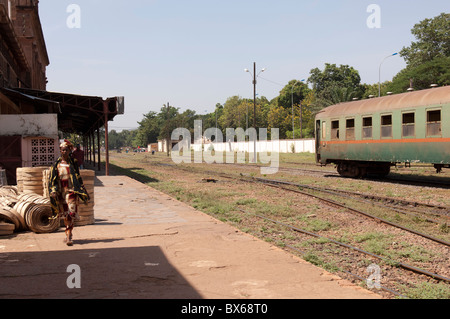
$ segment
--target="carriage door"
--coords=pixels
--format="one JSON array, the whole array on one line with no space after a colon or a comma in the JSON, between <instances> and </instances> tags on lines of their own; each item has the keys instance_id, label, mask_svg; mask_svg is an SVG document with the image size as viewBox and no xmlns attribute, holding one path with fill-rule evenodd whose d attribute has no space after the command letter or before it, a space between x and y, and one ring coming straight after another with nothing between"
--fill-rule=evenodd
<instances>
[{"instance_id":1,"label":"carriage door","mask_svg":"<svg viewBox=\"0 0 450 319\"><path fill-rule=\"evenodd\" d=\"M321 133L321 124L320 120L317 120L316 123L316 133L315 131L316 139L316 161L317 163L320 162L321 156L320 157Z\"/></svg>"}]
</instances>

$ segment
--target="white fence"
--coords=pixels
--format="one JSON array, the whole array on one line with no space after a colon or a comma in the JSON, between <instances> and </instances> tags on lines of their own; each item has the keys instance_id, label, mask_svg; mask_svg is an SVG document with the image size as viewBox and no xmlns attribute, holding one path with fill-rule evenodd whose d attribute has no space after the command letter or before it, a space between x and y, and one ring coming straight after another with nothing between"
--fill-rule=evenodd
<instances>
[{"instance_id":1,"label":"white fence","mask_svg":"<svg viewBox=\"0 0 450 319\"><path fill-rule=\"evenodd\" d=\"M256 141L256 152L272 152L287 153L302 153L304 152L315 153L315 139L298 139L294 140ZM195 144L191 144L191 149L198 151L205 150L212 148L216 151L221 152L246 152L253 153L255 146L253 140L249 142L233 142L215 143Z\"/></svg>"}]
</instances>

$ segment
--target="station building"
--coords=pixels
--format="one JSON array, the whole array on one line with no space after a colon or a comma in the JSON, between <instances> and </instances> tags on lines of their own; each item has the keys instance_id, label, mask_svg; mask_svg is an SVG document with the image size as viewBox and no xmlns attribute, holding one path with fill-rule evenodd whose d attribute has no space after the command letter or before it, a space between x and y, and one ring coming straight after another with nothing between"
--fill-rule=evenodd
<instances>
[{"instance_id":1,"label":"station building","mask_svg":"<svg viewBox=\"0 0 450 319\"><path fill-rule=\"evenodd\" d=\"M86 159L100 169L100 129L104 127L106 144L106 171L108 175L109 160L107 143L108 139L108 122L113 120L116 115L124 113L124 97L116 97L105 98L94 96L86 96L67 93L47 92L46 69L50 63L39 14L39 0L0 0L0 170L5 171L8 185L14 185L16 181L16 168L24 167L50 166L59 155L59 140L63 133L73 133L82 136Z\"/></svg>"}]
</instances>

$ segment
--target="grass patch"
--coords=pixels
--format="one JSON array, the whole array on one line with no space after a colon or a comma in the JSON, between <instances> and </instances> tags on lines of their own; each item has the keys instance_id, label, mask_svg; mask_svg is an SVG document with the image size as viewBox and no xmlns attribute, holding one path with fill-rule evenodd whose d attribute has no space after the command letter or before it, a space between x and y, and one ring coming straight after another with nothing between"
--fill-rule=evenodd
<instances>
[{"instance_id":1,"label":"grass patch","mask_svg":"<svg viewBox=\"0 0 450 319\"><path fill-rule=\"evenodd\" d=\"M377 255L384 256L391 258L388 247L389 248L392 242L392 235L388 235L381 233L370 232L364 234L358 235L354 238L357 243L363 243L363 249L369 252Z\"/></svg>"},{"instance_id":2,"label":"grass patch","mask_svg":"<svg viewBox=\"0 0 450 319\"><path fill-rule=\"evenodd\" d=\"M450 299L450 285L443 283L433 284L435 283L424 282L413 288L401 287L402 293L407 297L411 299Z\"/></svg>"},{"instance_id":3,"label":"grass patch","mask_svg":"<svg viewBox=\"0 0 450 319\"><path fill-rule=\"evenodd\" d=\"M414 246L410 244L402 243L403 248L399 250L398 249L397 256L407 258L417 262L430 262L434 254L429 251L426 249L420 246Z\"/></svg>"},{"instance_id":4,"label":"grass patch","mask_svg":"<svg viewBox=\"0 0 450 319\"><path fill-rule=\"evenodd\" d=\"M301 216L300 220L307 225L303 227L306 229L304 230L315 232L322 231L326 231L330 230L333 226L331 222L324 220L315 218L311 218L307 216Z\"/></svg>"},{"instance_id":5,"label":"grass patch","mask_svg":"<svg viewBox=\"0 0 450 319\"><path fill-rule=\"evenodd\" d=\"M308 252L303 255L303 259L308 262L312 264L322 268L330 272L337 272L340 268L333 263L334 262L329 262L325 261L322 257L313 252Z\"/></svg>"}]
</instances>

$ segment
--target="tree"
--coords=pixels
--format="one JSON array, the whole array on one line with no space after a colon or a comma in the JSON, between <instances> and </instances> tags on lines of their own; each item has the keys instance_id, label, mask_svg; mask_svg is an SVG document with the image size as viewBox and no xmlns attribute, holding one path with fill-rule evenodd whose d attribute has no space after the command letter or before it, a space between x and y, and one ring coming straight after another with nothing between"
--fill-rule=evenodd
<instances>
[{"instance_id":1,"label":"tree","mask_svg":"<svg viewBox=\"0 0 450 319\"><path fill-rule=\"evenodd\" d=\"M187 110L180 114L178 114L174 120L176 124L177 128L185 128L189 130L193 139L194 135L194 122L198 117L195 111L188 109Z\"/></svg>"},{"instance_id":2,"label":"tree","mask_svg":"<svg viewBox=\"0 0 450 319\"><path fill-rule=\"evenodd\" d=\"M279 138L283 139L286 135L287 130L288 132L288 127L286 124L288 118L291 118L287 109L282 106L272 105L268 113L267 119L268 121L268 132L270 132L272 128L278 128L279 130ZM292 128L292 123L291 126Z\"/></svg>"},{"instance_id":3,"label":"tree","mask_svg":"<svg viewBox=\"0 0 450 319\"><path fill-rule=\"evenodd\" d=\"M366 99L370 97L370 96L374 96L378 97L379 91L379 87L378 83L374 83L376 84L362 84L363 89L364 93L363 94L362 99ZM386 81L382 83L381 84L381 96L386 96L388 91L389 93L390 85L393 83L390 81Z\"/></svg>"},{"instance_id":4,"label":"tree","mask_svg":"<svg viewBox=\"0 0 450 319\"><path fill-rule=\"evenodd\" d=\"M450 56L448 57L439 57L416 66L409 66L398 73L393 79L392 83L388 85L389 91L396 93L404 93L410 86L410 80L412 80L414 90L429 89L431 84L438 84L439 86L450 85Z\"/></svg>"},{"instance_id":5,"label":"tree","mask_svg":"<svg viewBox=\"0 0 450 319\"><path fill-rule=\"evenodd\" d=\"M310 90L307 85L301 81L297 80L291 80L280 92L277 102L279 106L283 106L285 108L291 108L292 104L297 105L304 99Z\"/></svg>"},{"instance_id":6,"label":"tree","mask_svg":"<svg viewBox=\"0 0 450 319\"><path fill-rule=\"evenodd\" d=\"M109 133L108 137L109 147L111 149L117 149L123 146L122 144L121 144L119 132L118 134L116 130L111 130Z\"/></svg>"},{"instance_id":7,"label":"tree","mask_svg":"<svg viewBox=\"0 0 450 319\"><path fill-rule=\"evenodd\" d=\"M127 147L131 146L132 147L138 146L140 145L136 143L135 138L137 134L138 130L134 130L130 131L128 130L124 130L119 133L114 130L112 130L109 134L109 141L108 139L110 149L117 149L123 147Z\"/></svg>"},{"instance_id":8,"label":"tree","mask_svg":"<svg viewBox=\"0 0 450 319\"><path fill-rule=\"evenodd\" d=\"M242 99L237 96L229 97L223 107L224 108L216 108L219 117L218 121L219 127L223 129L230 128L247 128L247 120L249 127L253 127L254 112L254 103L253 99ZM267 115L269 108L269 102L266 97L256 98L256 123L257 127L267 127Z\"/></svg>"},{"instance_id":9,"label":"tree","mask_svg":"<svg viewBox=\"0 0 450 319\"><path fill-rule=\"evenodd\" d=\"M347 65L341 65L338 67L334 64L326 63L323 72L319 68L315 68L310 71L311 76L308 80L309 83L312 83L313 89L317 97L316 104L324 107L333 104L350 100L355 97L360 99L363 93L363 88L361 85L361 79L358 71Z\"/></svg>"},{"instance_id":10,"label":"tree","mask_svg":"<svg viewBox=\"0 0 450 319\"><path fill-rule=\"evenodd\" d=\"M305 138L314 138L315 118L316 114L323 108L318 106L316 94L312 89L306 95L304 99L301 104L301 110L302 114L301 119L302 124L300 133L300 107L294 107L294 135L293 137L292 130L292 114L290 113L287 120L286 124L289 125L289 130L286 131L286 138L290 139L294 137L298 138L300 137Z\"/></svg>"},{"instance_id":11,"label":"tree","mask_svg":"<svg viewBox=\"0 0 450 319\"><path fill-rule=\"evenodd\" d=\"M416 67L424 63L429 62L437 58L450 57L450 13L441 13L440 15L432 19L426 19L415 25L411 31L417 40L416 42L412 42L411 46L405 47L400 51L400 55L404 58L409 68L410 67Z\"/></svg>"},{"instance_id":12,"label":"tree","mask_svg":"<svg viewBox=\"0 0 450 319\"><path fill-rule=\"evenodd\" d=\"M300 126L303 128L304 119L303 121L304 108L302 104L304 99L309 93L311 91L306 84L301 81L295 80L291 80L280 92L277 101L277 106L285 108L283 124L280 128L280 136L285 137L290 136L292 139L292 131L295 131L295 137L300 138L305 137L300 130ZM299 129L296 131L297 126ZM280 111L275 108L276 111Z\"/></svg>"},{"instance_id":13,"label":"tree","mask_svg":"<svg viewBox=\"0 0 450 319\"><path fill-rule=\"evenodd\" d=\"M216 116L216 112L221 111L220 114L217 114L218 122L218 127L229 128L235 128L239 126L237 117L239 106L241 103L239 96L233 96L228 98L221 110L216 104L216 110L212 114L215 120ZM214 121L214 127L216 126Z\"/></svg>"},{"instance_id":14,"label":"tree","mask_svg":"<svg viewBox=\"0 0 450 319\"><path fill-rule=\"evenodd\" d=\"M334 85L329 88L329 104L336 104L345 102L350 101L357 97L357 91L356 91L352 88L346 87L342 87L335 85Z\"/></svg>"},{"instance_id":15,"label":"tree","mask_svg":"<svg viewBox=\"0 0 450 319\"><path fill-rule=\"evenodd\" d=\"M315 136L315 116L322 108L317 106L316 99L316 94L312 91L310 91L305 98L302 104L303 104L304 113L303 114L303 131L302 133L305 138L311 138Z\"/></svg>"},{"instance_id":16,"label":"tree","mask_svg":"<svg viewBox=\"0 0 450 319\"><path fill-rule=\"evenodd\" d=\"M450 85L450 13L443 13L431 19L426 19L416 24L411 31L417 40L408 47L404 47L399 53L405 60L408 66L399 72L394 78L391 84L388 85L389 90L395 93L400 93L405 92L410 85L411 79L413 83L413 88L417 90L429 88L431 84L446 85Z\"/></svg>"},{"instance_id":17,"label":"tree","mask_svg":"<svg viewBox=\"0 0 450 319\"><path fill-rule=\"evenodd\" d=\"M161 121L161 125L159 137L161 139L166 139L167 156L170 156L171 142L171 136L173 131L178 127L177 123L175 119L179 113L179 109L169 105L169 103L163 106L158 116L159 120Z\"/></svg>"},{"instance_id":18,"label":"tree","mask_svg":"<svg viewBox=\"0 0 450 319\"><path fill-rule=\"evenodd\" d=\"M139 146L147 146L148 144L157 142L160 132L160 128L161 120L158 116L156 112L152 111L144 115L144 119L140 122L138 122L139 126L133 143Z\"/></svg>"}]
</instances>

